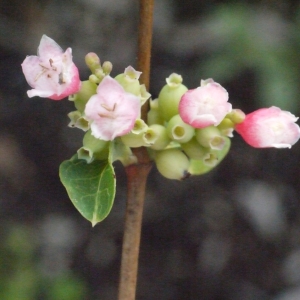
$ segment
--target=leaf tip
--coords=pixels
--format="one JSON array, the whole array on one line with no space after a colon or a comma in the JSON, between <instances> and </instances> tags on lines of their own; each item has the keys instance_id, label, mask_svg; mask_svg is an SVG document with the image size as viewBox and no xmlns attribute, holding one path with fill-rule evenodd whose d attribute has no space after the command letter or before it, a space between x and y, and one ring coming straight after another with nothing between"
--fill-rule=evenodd
<instances>
[{"instance_id":1,"label":"leaf tip","mask_svg":"<svg viewBox=\"0 0 300 300\"><path fill-rule=\"evenodd\" d=\"M92 227L96 227L94 226L100 222L96 220L92 220L91 223L92 223Z\"/></svg>"}]
</instances>

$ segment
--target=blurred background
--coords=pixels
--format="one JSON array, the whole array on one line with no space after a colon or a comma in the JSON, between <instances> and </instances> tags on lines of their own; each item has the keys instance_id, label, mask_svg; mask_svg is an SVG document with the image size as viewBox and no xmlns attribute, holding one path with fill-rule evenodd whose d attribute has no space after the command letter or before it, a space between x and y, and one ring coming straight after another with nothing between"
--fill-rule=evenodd
<instances>
[{"instance_id":1,"label":"blurred background","mask_svg":"<svg viewBox=\"0 0 300 300\"><path fill-rule=\"evenodd\" d=\"M74 110L72 103L67 100L57 102L38 98L28 98L26 92L29 88L22 74L20 65L27 55L35 55L43 33L54 39L64 49L71 46L75 64L79 67L82 81L90 75L84 63L84 55L92 51L97 53L102 61L109 60L114 64L113 75L120 73L129 65L135 66L137 37L138 0L1 0L0 5L0 285L0 300L75 300L84 299L111 300L117 298L117 292L126 195L126 179L122 166L116 163L117 183L117 196L111 213L108 218L94 228L75 210L59 180L58 169L61 162L71 157L81 145L83 131L68 128L68 112ZM137 295L137 300L300 300L300 142L291 149L254 149L245 144L236 133L229 156L211 173L180 182L163 179L154 167L150 175L145 206ZM300 1L241 1L157 0L155 6L151 85L151 93L155 98L171 72L181 73L188 88L197 88L201 79L212 78L227 88L233 108L240 108L248 113L261 107L278 106L299 116L300 68Z\"/></svg>"}]
</instances>

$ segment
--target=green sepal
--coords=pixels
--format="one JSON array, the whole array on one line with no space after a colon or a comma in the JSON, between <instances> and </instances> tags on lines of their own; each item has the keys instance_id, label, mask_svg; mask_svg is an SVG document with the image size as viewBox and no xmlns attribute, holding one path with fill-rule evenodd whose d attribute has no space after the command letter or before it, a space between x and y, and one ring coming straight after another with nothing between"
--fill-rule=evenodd
<instances>
[{"instance_id":1,"label":"green sepal","mask_svg":"<svg viewBox=\"0 0 300 300\"><path fill-rule=\"evenodd\" d=\"M77 155L74 155L71 159L65 161L60 165L59 172L61 182L64 185L71 200L76 209L81 213L81 215L91 222L93 226L105 219L110 212L115 198L116 180L113 166L110 160L96 160L89 164L86 163L86 161L78 159Z\"/></svg>"},{"instance_id":2,"label":"green sepal","mask_svg":"<svg viewBox=\"0 0 300 300\"><path fill-rule=\"evenodd\" d=\"M206 173L214 169L225 157L228 153L231 145L231 141L228 137L224 137L225 141L225 144L222 150L211 150L210 152L214 155L215 155L217 162L213 165L215 166L209 166L207 163L206 165L203 159L199 160L190 159L190 165L188 171L191 175L201 175Z\"/></svg>"}]
</instances>

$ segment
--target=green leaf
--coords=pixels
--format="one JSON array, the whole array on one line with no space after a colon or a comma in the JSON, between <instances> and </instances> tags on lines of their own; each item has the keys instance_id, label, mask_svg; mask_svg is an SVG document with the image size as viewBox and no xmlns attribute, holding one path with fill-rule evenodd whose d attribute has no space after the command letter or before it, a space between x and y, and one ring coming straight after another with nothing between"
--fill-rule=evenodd
<instances>
[{"instance_id":1,"label":"green leaf","mask_svg":"<svg viewBox=\"0 0 300 300\"><path fill-rule=\"evenodd\" d=\"M75 207L82 215L84 217L91 222L93 226L107 217L112 207L115 195L116 183L114 169L111 163L106 160L97 160L89 164L88 164L83 160L79 160L76 155L69 160L63 162L60 166L59 172L61 181L65 187L70 198Z\"/></svg>"}]
</instances>

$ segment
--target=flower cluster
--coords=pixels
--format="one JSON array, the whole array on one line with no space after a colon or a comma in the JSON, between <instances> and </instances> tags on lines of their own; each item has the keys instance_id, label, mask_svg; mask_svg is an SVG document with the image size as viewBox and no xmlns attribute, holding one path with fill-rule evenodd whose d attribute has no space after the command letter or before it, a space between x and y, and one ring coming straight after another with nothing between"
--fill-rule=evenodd
<instances>
[{"instance_id":1,"label":"flower cluster","mask_svg":"<svg viewBox=\"0 0 300 300\"><path fill-rule=\"evenodd\" d=\"M41 40L38 50L38 56L28 56L22 64L22 69L28 83L33 89L27 92L29 97L37 96L49 98L53 100L60 100L68 96L74 103L76 110L69 113L70 122L69 126L80 128L86 132L83 139L83 145L77 152L79 159L84 159L88 164L94 160L103 160L108 158L110 149L110 142L116 140L123 145L125 155L131 155L131 148L144 146L149 149L149 154L155 162L160 173L164 176L171 179L182 179L192 175L202 174L214 168L228 153L230 146L230 139L235 129L249 145L258 148L274 147L279 148L289 148L299 140L300 134L299 126L295 123L298 118L291 114L276 107L263 108L246 115L240 109L232 109L232 105L228 101L228 92L222 86L211 79L201 80L200 86L194 89L189 89L184 85L181 75L173 73L166 80L167 84L162 88L157 99L150 100L150 108L147 121L140 119L141 106L151 98L144 85L140 84L139 77L141 73L130 66L121 74L111 78L112 64L108 61L101 65L99 57L94 53L87 54L86 63L92 73L88 80L80 82L78 70L73 62L70 47L64 52L53 40L44 35ZM134 159L129 160L121 156L120 161L133 163Z\"/></svg>"}]
</instances>

